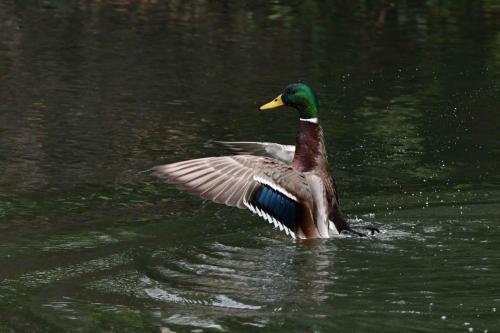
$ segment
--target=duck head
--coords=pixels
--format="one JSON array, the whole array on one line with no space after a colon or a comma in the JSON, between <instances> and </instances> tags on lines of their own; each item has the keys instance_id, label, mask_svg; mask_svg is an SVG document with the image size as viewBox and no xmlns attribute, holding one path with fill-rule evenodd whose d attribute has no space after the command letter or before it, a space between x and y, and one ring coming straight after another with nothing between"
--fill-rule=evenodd
<instances>
[{"instance_id":1,"label":"duck head","mask_svg":"<svg viewBox=\"0 0 500 333\"><path fill-rule=\"evenodd\" d=\"M298 110L301 119L308 120L317 118L318 110L318 103L316 95L308 85L301 83L295 83L287 86L282 93L270 102L261 106L259 110L265 110L279 107L284 105L292 107Z\"/></svg>"}]
</instances>

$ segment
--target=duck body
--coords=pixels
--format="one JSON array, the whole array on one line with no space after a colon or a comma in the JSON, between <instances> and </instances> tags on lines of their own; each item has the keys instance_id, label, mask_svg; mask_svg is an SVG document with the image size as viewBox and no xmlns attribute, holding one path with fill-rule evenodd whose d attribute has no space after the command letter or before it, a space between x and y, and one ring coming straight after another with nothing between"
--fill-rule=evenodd
<instances>
[{"instance_id":1,"label":"duck body","mask_svg":"<svg viewBox=\"0 0 500 333\"><path fill-rule=\"evenodd\" d=\"M215 142L238 155L202 158L153 167L154 174L167 182L214 202L249 210L263 218L280 230L293 238L328 238L345 230L352 231L341 213L335 181L328 171L327 155L324 143L322 129L318 122L316 109L311 112L309 102L317 109L316 97L308 87L302 84L288 85L283 94L260 109L268 109L286 104L287 99L296 98L287 104L300 110L300 118L295 146L258 142ZM290 95L304 92L306 103L297 105L297 96Z\"/></svg>"}]
</instances>

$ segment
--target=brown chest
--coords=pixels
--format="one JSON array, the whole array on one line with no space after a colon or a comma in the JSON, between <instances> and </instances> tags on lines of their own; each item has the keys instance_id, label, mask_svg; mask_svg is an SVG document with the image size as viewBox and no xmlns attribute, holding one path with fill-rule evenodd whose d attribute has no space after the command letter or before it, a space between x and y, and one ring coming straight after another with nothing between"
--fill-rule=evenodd
<instances>
[{"instance_id":1,"label":"brown chest","mask_svg":"<svg viewBox=\"0 0 500 333\"><path fill-rule=\"evenodd\" d=\"M318 158L321 153L322 135L320 126L318 124L305 121L300 121L299 131L297 135L294 159L293 158L292 165L293 168L302 172L306 172L315 168L318 164Z\"/></svg>"}]
</instances>

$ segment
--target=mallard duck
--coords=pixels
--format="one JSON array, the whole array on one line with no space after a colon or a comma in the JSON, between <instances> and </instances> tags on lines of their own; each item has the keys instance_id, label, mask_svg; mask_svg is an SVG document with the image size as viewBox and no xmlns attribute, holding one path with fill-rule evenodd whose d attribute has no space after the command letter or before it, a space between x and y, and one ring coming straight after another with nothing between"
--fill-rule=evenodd
<instances>
[{"instance_id":1,"label":"mallard duck","mask_svg":"<svg viewBox=\"0 0 500 333\"><path fill-rule=\"evenodd\" d=\"M202 158L153 167L153 173L167 182L214 202L250 210L293 238L307 239L312 238L328 238L332 235L337 235L345 231L361 235L365 235L351 229L341 211L335 181L328 171L327 155L323 138L323 131L318 121L318 102L315 93L304 83L295 83L287 86L281 94L268 103L261 106L259 110L267 110L283 106L290 106L298 111L300 118L295 146L261 142L215 142L237 154L230 156Z\"/></svg>"}]
</instances>

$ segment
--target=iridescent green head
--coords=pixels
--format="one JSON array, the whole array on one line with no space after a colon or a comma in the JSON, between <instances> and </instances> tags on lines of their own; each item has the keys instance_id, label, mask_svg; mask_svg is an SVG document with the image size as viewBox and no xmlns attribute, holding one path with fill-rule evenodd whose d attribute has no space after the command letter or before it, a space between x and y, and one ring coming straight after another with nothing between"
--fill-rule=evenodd
<instances>
[{"instance_id":1,"label":"iridescent green head","mask_svg":"<svg viewBox=\"0 0 500 333\"><path fill-rule=\"evenodd\" d=\"M260 107L260 110L265 110L275 108L284 105L290 106L298 110L301 119L310 119L317 118L318 114L318 102L315 93L306 85L302 83L295 83L289 85L284 89L283 93L270 102Z\"/></svg>"}]
</instances>

